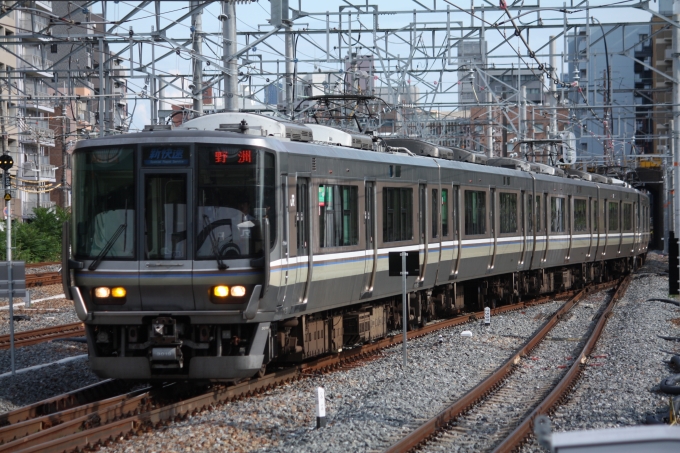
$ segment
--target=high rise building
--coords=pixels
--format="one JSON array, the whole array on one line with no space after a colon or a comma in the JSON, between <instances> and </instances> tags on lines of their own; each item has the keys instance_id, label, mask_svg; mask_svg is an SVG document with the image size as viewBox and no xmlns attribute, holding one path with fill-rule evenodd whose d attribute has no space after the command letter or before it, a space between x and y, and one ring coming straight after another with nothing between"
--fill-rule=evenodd
<instances>
[{"instance_id":1,"label":"high rise building","mask_svg":"<svg viewBox=\"0 0 680 453\"><path fill-rule=\"evenodd\" d=\"M570 90L568 99L575 115L570 119L577 141L577 154L587 161L591 159L594 165L620 166L633 156L639 153L638 143L643 150L649 148L643 137L650 129L647 120L652 105L651 84L651 70L636 62L635 58L651 64L651 47L647 43L650 33L650 26L618 24L601 26L577 27L568 37L569 82L578 82L578 86ZM639 143L626 138L639 134L641 138Z\"/></svg>"}]
</instances>

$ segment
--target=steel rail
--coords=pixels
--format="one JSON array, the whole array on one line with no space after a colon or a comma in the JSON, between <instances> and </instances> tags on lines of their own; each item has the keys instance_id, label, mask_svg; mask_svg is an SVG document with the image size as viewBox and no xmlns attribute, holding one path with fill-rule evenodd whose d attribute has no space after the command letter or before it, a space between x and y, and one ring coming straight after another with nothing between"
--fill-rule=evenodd
<instances>
[{"instance_id":1,"label":"steel rail","mask_svg":"<svg viewBox=\"0 0 680 453\"><path fill-rule=\"evenodd\" d=\"M567 313L585 294L602 290L618 284L618 280L588 287L578 292L560 307L528 341L511 357L492 374L455 402L441 411L394 444L384 450L384 453L400 453L413 450L435 433L444 428L451 421L469 409L500 385L513 370L523 356L527 355L541 342L563 315Z\"/></svg>"},{"instance_id":2,"label":"steel rail","mask_svg":"<svg viewBox=\"0 0 680 453\"><path fill-rule=\"evenodd\" d=\"M295 368L289 369L230 386L216 388L204 394L151 410L136 412L135 406L143 408L150 402L141 395L134 397L134 401L125 401L117 406L109 407L104 414L96 413L90 414L16 441L0 446L0 451L27 453L31 452L60 453L64 451L81 450L133 432L140 433L143 427L187 416L189 414L223 402L249 396L300 377L299 369ZM107 418L101 419L102 414Z\"/></svg>"},{"instance_id":3,"label":"steel rail","mask_svg":"<svg viewBox=\"0 0 680 453\"><path fill-rule=\"evenodd\" d=\"M53 414L57 412L93 402L99 399L105 398L128 391L130 386L123 381L119 380L106 379L106 380L57 396L40 401L17 409L0 415L0 430L5 426L18 423L38 417ZM4 442L0 437L0 443Z\"/></svg>"},{"instance_id":4,"label":"steel rail","mask_svg":"<svg viewBox=\"0 0 680 453\"><path fill-rule=\"evenodd\" d=\"M400 333L368 344L345 350L337 354L308 361L301 365L300 369L304 373L309 373L328 370L340 366L349 361L353 361L376 353L386 348L402 344L402 335ZM415 330L408 331L407 338L409 340L424 336L445 328L458 326L484 318L484 311L481 311L462 315L451 319L426 325ZM529 301L516 303L491 309L491 316L518 310L549 301L572 296L579 291L570 290L562 293L542 297ZM609 284L605 283L596 287L604 287Z\"/></svg>"},{"instance_id":5,"label":"steel rail","mask_svg":"<svg viewBox=\"0 0 680 453\"><path fill-rule=\"evenodd\" d=\"M152 400L150 392L146 390L139 390L130 393L77 407L51 415L5 427L2 432L9 441L0 445L0 453L10 453L41 445L52 440L66 437L82 430L86 430L89 426L109 423L116 419L124 418L130 413L147 411Z\"/></svg>"},{"instance_id":6,"label":"steel rail","mask_svg":"<svg viewBox=\"0 0 680 453\"><path fill-rule=\"evenodd\" d=\"M14 347L20 347L38 344L56 339L64 338L68 338L76 336L83 336L85 333L84 324L81 322L55 326L19 332L15 332ZM0 338L0 350L10 349L10 335L2 335Z\"/></svg>"},{"instance_id":7,"label":"steel rail","mask_svg":"<svg viewBox=\"0 0 680 453\"><path fill-rule=\"evenodd\" d=\"M401 343L401 335L385 339L323 358L312 360L303 364L234 385L215 388L204 394L153 409L155 397L146 391L132 392L126 395L92 403L85 407L74 406L60 412L52 413L46 418L28 420L17 424L12 430L0 431L13 434L0 437L11 441L0 445L0 452L62 452L94 446L133 432L138 433L146 426L168 421L222 402L245 397L318 371L325 371L376 353L380 350ZM408 333L409 340L444 328L459 325L483 318L485 312L481 311L426 326ZM517 310L561 297L572 295L577 291L569 291L558 295L546 296L534 300L501 307L491 310L495 314Z\"/></svg>"},{"instance_id":8,"label":"steel rail","mask_svg":"<svg viewBox=\"0 0 680 453\"><path fill-rule=\"evenodd\" d=\"M510 453L520 446L531 433L535 418L540 415L549 413L566 395L573 387L576 381L582 373L588 357L593 350L609 318L616 303L625 293L632 279L632 275L628 275L623 280L599 319L586 344L568 371L549 395L539 404L535 408L509 436L494 449L494 453Z\"/></svg>"},{"instance_id":9,"label":"steel rail","mask_svg":"<svg viewBox=\"0 0 680 453\"><path fill-rule=\"evenodd\" d=\"M54 284L61 283L61 274L58 272L49 272L45 273L25 274L26 286L28 288Z\"/></svg>"}]
</instances>

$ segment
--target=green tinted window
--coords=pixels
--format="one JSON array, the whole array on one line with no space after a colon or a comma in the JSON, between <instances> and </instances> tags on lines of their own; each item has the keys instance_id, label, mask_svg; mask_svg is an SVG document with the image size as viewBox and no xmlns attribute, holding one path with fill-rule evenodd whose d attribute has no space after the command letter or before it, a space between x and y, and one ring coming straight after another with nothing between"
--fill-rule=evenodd
<instances>
[{"instance_id":1,"label":"green tinted window","mask_svg":"<svg viewBox=\"0 0 680 453\"><path fill-rule=\"evenodd\" d=\"M465 235L471 235L486 234L486 193L482 191L475 191L465 190Z\"/></svg>"},{"instance_id":2,"label":"green tinted window","mask_svg":"<svg viewBox=\"0 0 680 453\"><path fill-rule=\"evenodd\" d=\"M320 185L318 189L319 239L319 247L326 247L349 246L358 244L358 186Z\"/></svg>"}]
</instances>

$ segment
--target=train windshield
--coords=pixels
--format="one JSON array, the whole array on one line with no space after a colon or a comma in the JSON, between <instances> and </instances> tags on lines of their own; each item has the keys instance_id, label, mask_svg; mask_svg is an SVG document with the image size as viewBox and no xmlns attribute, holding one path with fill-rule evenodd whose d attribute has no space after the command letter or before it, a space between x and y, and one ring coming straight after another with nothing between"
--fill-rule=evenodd
<instances>
[{"instance_id":1,"label":"train windshield","mask_svg":"<svg viewBox=\"0 0 680 453\"><path fill-rule=\"evenodd\" d=\"M197 155L198 167L196 237L195 260L249 258L261 256L263 251L263 241L262 226L268 220L270 228L270 246L274 244L276 230L275 193L275 161L273 153L251 147L199 145Z\"/></svg>"},{"instance_id":2,"label":"train windshield","mask_svg":"<svg viewBox=\"0 0 680 453\"><path fill-rule=\"evenodd\" d=\"M75 152L73 162L73 183L75 235L73 244L75 256L81 259L94 259L103 254L108 259L134 259L135 241L134 153L132 148L120 147L110 147L93 150Z\"/></svg>"}]
</instances>

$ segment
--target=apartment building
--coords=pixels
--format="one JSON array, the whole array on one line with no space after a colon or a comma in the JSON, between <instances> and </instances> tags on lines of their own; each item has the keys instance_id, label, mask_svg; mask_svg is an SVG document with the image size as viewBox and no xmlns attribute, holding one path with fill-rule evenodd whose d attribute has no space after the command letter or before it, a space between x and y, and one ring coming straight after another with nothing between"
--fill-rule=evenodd
<instances>
[{"instance_id":1,"label":"apartment building","mask_svg":"<svg viewBox=\"0 0 680 453\"><path fill-rule=\"evenodd\" d=\"M601 165L625 165L627 160L640 153L651 150L651 144L647 140L651 126L649 114L652 102L651 79L651 70L635 61L635 59L651 64L651 47L648 42L651 28L647 25L616 24L603 26L577 27L568 37L569 72L579 84L578 88L570 91L569 98L576 114L574 131L577 136L579 155ZM635 135L636 141L630 140Z\"/></svg>"},{"instance_id":2,"label":"apartment building","mask_svg":"<svg viewBox=\"0 0 680 453\"><path fill-rule=\"evenodd\" d=\"M48 192L55 181L55 167L48 161L55 144L55 131L50 128L49 117L54 116L54 92L46 81L53 77L50 68L53 62L44 55L51 39L47 16L52 12L52 1L33 1L18 5L10 1L2 1L2 5L8 11L0 20L0 85L7 139L4 144L15 163L11 171L12 185L18 187L13 196L12 217L19 219L29 219L33 214L33 209L39 206L49 207L53 205Z\"/></svg>"},{"instance_id":3,"label":"apartment building","mask_svg":"<svg viewBox=\"0 0 680 453\"><path fill-rule=\"evenodd\" d=\"M4 127L4 136L2 137L2 152L11 155L15 163L19 158L19 146L16 123L12 118L10 111L11 104L8 100L12 91L9 76L17 66L17 60L15 54L5 48L0 48L0 102L2 105L2 118L0 118ZM16 31L16 16L13 12L3 16L0 20L0 40L3 41L11 40ZM11 175L16 176L18 167L14 166L10 171ZM13 207L14 215L20 211L15 203ZM6 6L10 2L4 2Z\"/></svg>"}]
</instances>

